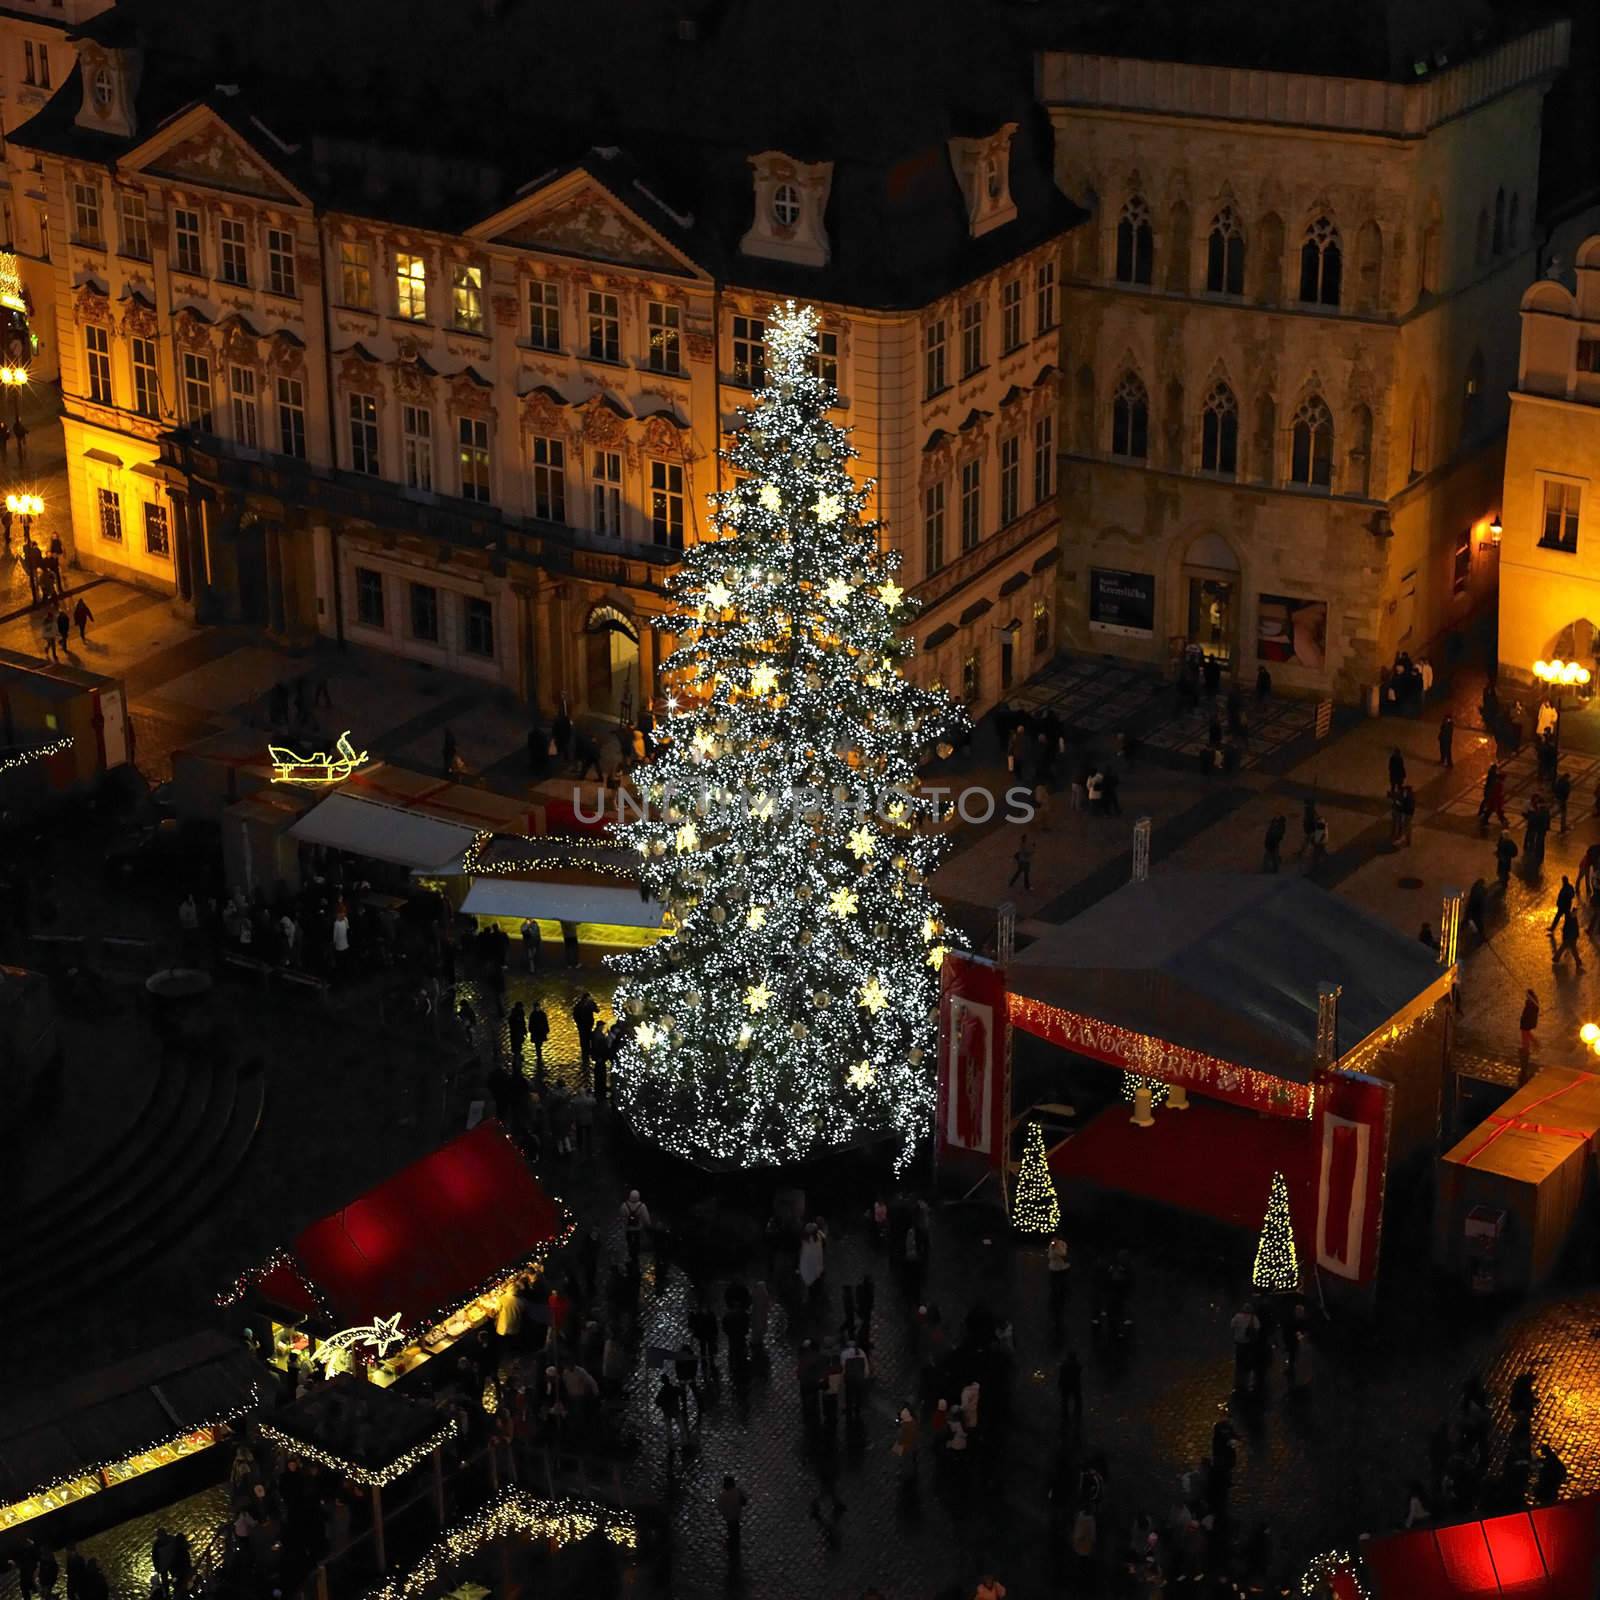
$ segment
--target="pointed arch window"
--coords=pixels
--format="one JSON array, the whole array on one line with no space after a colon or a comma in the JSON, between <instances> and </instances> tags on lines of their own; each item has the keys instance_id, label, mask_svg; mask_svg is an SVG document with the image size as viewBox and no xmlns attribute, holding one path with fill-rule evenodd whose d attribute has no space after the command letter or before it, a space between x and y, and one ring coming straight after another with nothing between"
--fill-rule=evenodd
<instances>
[{"instance_id":1,"label":"pointed arch window","mask_svg":"<svg viewBox=\"0 0 1600 1600\"><path fill-rule=\"evenodd\" d=\"M1327 216L1319 216L1308 227L1302 247L1299 300L1303 303L1337 307L1341 302L1342 276L1342 248L1338 230Z\"/></svg>"},{"instance_id":2,"label":"pointed arch window","mask_svg":"<svg viewBox=\"0 0 1600 1600\"><path fill-rule=\"evenodd\" d=\"M1133 195L1124 204L1117 228L1115 276L1118 282L1148 286L1153 280L1153 231L1149 206L1141 195Z\"/></svg>"},{"instance_id":3,"label":"pointed arch window","mask_svg":"<svg viewBox=\"0 0 1600 1600\"><path fill-rule=\"evenodd\" d=\"M1211 389L1206 398L1202 417L1201 470L1233 477L1237 470L1239 412L1235 396L1227 384L1219 381Z\"/></svg>"},{"instance_id":4,"label":"pointed arch window","mask_svg":"<svg viewBox=\"0 0 1600 1600\"><path fill-rule=\"evenodd\" d=\"M1333 426L1331 414L1321 396L1311 395L1306 398L1297 410L1292 424L1290 479L1291 483L1318 488L1331 488L1333 449Z\"/></svg>"},{"instance_id":5,"label":"pointed arch window","mask_svg":"<svg viewBox=\"0 0 1600 1600\"><path fill-rule=\"evenodd\" d=\"M1144 461L1148 455L1148 428L1149 406L1147 389L1137 375L1130 371L1123 374L1114 393L1112 413L1112 455Z\"/></svg>"},{"instance_id":6,"label":"pointed arch window","mask_svg":"<svg viewBox=\"0 0 1600 1600\"><path fill-rule=\"evenodd\" d=\"M1245 240L1238 216L1231 206L1223 206L1213 219L1209 239L1207 265L1207 292L1240 296L1244 294Z\"/></svg>"},{"instance_id":7,"label":"pointed arch window","mask_svg":"<svg viewBox=\"0 0 1600 1600\"><path fill-rule=\"evenodd\" d=\"M1506 247L1506 193L1502 187L1496 193L1494 204L1492 236L1492 255L1497 256L1503 253Z\"/></svg>"}]
</instances>

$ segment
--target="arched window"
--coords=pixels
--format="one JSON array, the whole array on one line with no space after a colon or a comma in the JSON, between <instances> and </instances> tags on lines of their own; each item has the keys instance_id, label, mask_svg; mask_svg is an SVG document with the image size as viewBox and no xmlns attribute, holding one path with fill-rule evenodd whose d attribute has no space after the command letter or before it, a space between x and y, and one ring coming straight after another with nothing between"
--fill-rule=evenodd
<instances>
[{"instance_id":1,"label":"arched window","mask_svg":"<svg viewBox=\"0 0 1600 1600\"><path fill-rule=\"evenodd\" d=\"M1464 448L1475 439L1482 425L1485 373L1482 351L1475 349L1469 359L1463 385L1461 416L1461 444Z\"/></svg>"},{"instance_id":2,"label":"arched window","mask_svg":"<svg viewBox=\"0 0 1600 1600\"><path fill-rule=\"evenodd\" d=\"M1438 222L1431 222L1423 233L1420 252L1420 293L1424 295L1438 294L1440 285L1440 265L1441 231Z\"/></svg>"},{"instance_id":3,"label":"arched window","mask_svg":"<svg viewBox=\"0 0 1600 1600\"><path fill-rule=\"evenodd\" d=\"M1430 464L1431 426L1431 404L1426 388L1420 388L1414 396L1412 405L1408 476L1408 481L1417 479L1426 472Z\"/></svg>"},{"instance_id":4,"label":"arched window","mask_svg":"<svg viewBox=\"0 0 1600 1600\"><path fill-rule=\"evenodd\" d=\"M1201 465L1203 471L1232 476L1237 471L1238 409L1235 396L1225 382L1217 382L1206 397L1202 420Z\"/></svg>"},{"instance_id":5,"label":"arched window","mask_svg":"<svg viewBox=\"0 0 1600 1600\"><path fill-rule=\"evenodd\" d=\"M1257 481L1269 484L1276 481L1277 455L1276 405L1271 393L1263 393L1256 399L1255 428L1252 444L1254 475Z\"/></svg>"},{"instance_id":6,"label":"arched window","mask_svg":"<svg viewBox=\"0 0 1600 1600\"><path fill-rule=\"evenodd\" d=\"M1130 371L1124 374L1118 384L1113 398L1112 435L1112 455L1141 460L1148 457L1148 428L1149 406L1147 389L1137 375Z\"/></svg>"},{"instance_id":7,"label":"arched window","mask_svg":"<svg viewBox=\"0 0 1600 1600\"><path fill-rule=\"evenodd\" d=\"M1520 195L1514 192L1510 198L1506 234L1506 247L1511 250L1517 249L1520 241Z\"/></svg>"},{"instance_id":8,"label":"arched window","mask_svg":"<svg viewBox=\"0 0 1600 1600\"><path fill-rule=\"evenodd\" d=\"M1224 206L1213 219L1209 240L1207 264L1207 292L1241 296L1244 291L1245 241L1237 216L1231 206Z\"/></svg>"},{"instance_id":9,"label":"arched window","mask_svg":"<svg viewBox=\"0 0 1600 1600\"><path fill-rule=\"evenodd\" d=\"M1308 227L1301 253L1300 302L1336 307L1341 303L1342 253L1338 231L1327 216L1319 216Z\"/></svg>"},{"instance_id":10,"label":"arched window","mask_svg":"<svg viewBox=\"0 0 1600 1600\"><path fill-rule=\"evenodd\" d=\"M1359 309L1370 312L1379 308L1381 295L1383 239L1381 229L1374 220L1369 219L1358 232L1356 244L1357 272L1357 297Z\"/></svg>"},{"instance_id":11,"label":"arched window","mask_svg":"<svg viewBox=\"0 0 1600 1600\"><path fill-rule=\"evenodd\" d=\"M1149 285L1153 279L1153 232L1149 207L1142 196L1134 195L1124 205L1117 229L1115 278L1122 283Z\"/></svg>"},{"instance_id":12,"label":"arched window","mask_svg":"<svg viewBox=\"0 0 1600 1600\"><path fill-rule=\"evenodd\" d=\"M1293 421L1290 475L1291 483L1320 488L1331 488L1333 449L1333 429L1331 413L1320 396L1312 395L1299 406Z\"/></svg>"},{"instance_id":13,"label":"arched window","mask_svg":"<svg viewBox=\"0 0 1600 1600\"><path fill-rule=\"evenodd\" d=\"M1475 266L1482 268L1489 260L1490 227L1487 210L1480 210L1477 221L1474 254Z\"/></svg>"},{"instance_id":14,"label":"arched window","mask_svg":"<svg viewBox=\"0 0 1600 1600\"><path fill-rule=\"evenodd\" d=\"M1492 254L1497 257L1504 252L1506 245L1505 233L1506 229L1506 194L1502 187L1497 191L1494 203L1492 238Z\"/></svg>"}]
</instances>

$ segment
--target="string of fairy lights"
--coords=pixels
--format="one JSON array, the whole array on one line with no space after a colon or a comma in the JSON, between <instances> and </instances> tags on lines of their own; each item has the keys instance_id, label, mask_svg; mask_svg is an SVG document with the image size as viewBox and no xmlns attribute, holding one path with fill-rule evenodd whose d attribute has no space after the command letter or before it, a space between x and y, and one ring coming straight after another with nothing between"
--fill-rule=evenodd
<instances>
[{"instance_id":1,"label":"string of fairy lights","mask_svg":"<svg viewBox=\"0 0 1600 1600\"><path fill-rule=\"evenodd\" d=\"M391 1484L428 1459L437 1450L464 1432L460 1420L452 1416L444 1416L439 1427L425 1439L410 1446L379 1468L347 1458L274 1424L258 1422L258 1430L262 1438L275 1445L287 1454L310 1460L329 1468L362 1485L381 1488Z\"/></svg>"},{"instance_id":2,"label":"string of fairy lights","mask_svg":"<svg viewBox=\"0 0 1600 1600\"><path fill-rule=\"evenodd\" d=\"M1059 1199L1049 1167L1042 1126L1036 1121L1029 1121L1024 1149L1012 1199L1012 1218L1014 1226L1021 1233L1045 1236L1053 1235L1060 1226L1061 1214Z\"/></svg>"},{"instance_id":3,"label":"string of fairy lights","mask_svg":"<svg viewBox=\"0 0 1600 1600\"><path fill-rule=\"evenodd\" d=\"M902 671L914 648L900 630L913 608L897 578L901 560L866 514L875 487L852 480L849 435L825 416L837 395L809 369L816 348L817 313L787 302L767 322L767 385L741 417L728 460L735 486L715 497L711 535L686 551L659 626L678 642L665 664L665 746L650 769L645 816L613 830L640 853L642 885L671 915L674 937L612 956L618 1013L628 1022L614 1070L617 1097L637 1134L651 1143L707 1164L744 1166L792 1161L824 1148L892 1136L904 1161L930 1121L939 964L953 937L927 887L943 846L931 826L937 805L918 788L917 763L963 716L945 693L916 687Z\"/></svg>"},{"instance_id":4,"label":"string of fairy lights","mask_svg":"<svg viewBox=\"0 0 1600 1600\"><path fill-rule=\"evenodd\" d=\"M1313 1556L1301 1578L1298 1591L1304 1600L1328 1600L1338 1594L1335 1584L1339 1578L1347 1578L1359 1600L1372 1600L1372 1594L1360 1559L1347 1550L1337 1549Z\"/></svg>"},{"instance_id":5,"label":"string of fairy lights","mask_svg":"<svg viewBox=\"0 0 1600 1600\"><path fill-rule=\"evenodd\" d=\"M624 851L613 841L562 836L555 852L542 847L538 856L520 859L494 860L488 855L497 840L508 836L482 830L463 852L462 867L464 875L475 877L517 877L533 871L579 870L633 884L638 880L638 867L614 859ZM521 834L509 836L517 842L547 847L550 840Z\"/></svg>"},{"instance_id":6,"label":"string of fairy lights","mask_svg":"<svg viewBox=\"0 0 1600 1600\"><path fill-rule=\"evenodd\" d=\"M19 751L10 756L0 760L0 775L37 763L55 755L61 754L72 748L75 742L73 736L64 736L46 744Z\"/></svg>"}]
</instances>

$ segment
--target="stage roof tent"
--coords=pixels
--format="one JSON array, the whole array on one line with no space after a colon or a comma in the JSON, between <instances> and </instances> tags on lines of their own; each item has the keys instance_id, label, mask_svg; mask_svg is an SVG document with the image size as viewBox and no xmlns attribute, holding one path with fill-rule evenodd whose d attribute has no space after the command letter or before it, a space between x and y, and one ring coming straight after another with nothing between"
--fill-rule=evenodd
<instances>
[{"instance_id":1,"label":"stage roof tent","mask_svg":"<svg viewBox=\"0 0 1600 1600\"><path fill-rule=\"evenodd\" d=\"M1326 981L1341 984L1339 1046L1346 1053L1420 1000L1447 976L1432 951L1343 899L1294 875L1175 871L1128 884L1017 953L1007 971L1010 992L1302 1083L1310 1082L1315 1066L1319 986Z\"/></svg>"},{"instance_id":2,"label":"stage roof tent","mask_svg":"<svg viewBox=\"0 0 1600 1600\"><path fill-rule=\"evenodd\" d=\"M415 869L439 868L461 854L476 836L478 829L342 792L330 795L292 826L290 831L296 839Z\"/></svg>"},{"instance_id":3,"label":"stage roof tent","mask_svg":"<svg viewBox=\"0 0 1600 1600\"><path fill-rule=\"evenodd\" d=\"M624 927L661 928L664 910L657 902L641 900L637 890L616 884L580 879L577 874L568 874L559 879L544 878L534 879L497 876L475 878L461 907L463 913L478 916L531 917L552 921L582 922Z\"/></svg>"},{"instance_id":4,"label":"stage roof tent","mask_svg":"<svg viewBox=\"0 0 1600 1600\"><path fill-rule=\"evenodd\" d=\"M570 1215L543 1188L500 1124L490 1119L407 1167L339 1211L307 1227L254 1278L261 1296L287 1309L326 1314L339 1329L400 1313L403 1330L418 1335L541 1253L571 1230Z\"/></svg>"}]
</instances>

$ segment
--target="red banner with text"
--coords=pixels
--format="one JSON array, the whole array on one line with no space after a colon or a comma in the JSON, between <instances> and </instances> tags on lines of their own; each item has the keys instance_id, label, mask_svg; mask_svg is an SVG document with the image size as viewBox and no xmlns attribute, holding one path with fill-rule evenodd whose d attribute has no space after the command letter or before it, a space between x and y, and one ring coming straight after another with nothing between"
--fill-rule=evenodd
<instances>
[{"instance_id":1,"label":"red banner with text","mask_svg":"<svg viewBox=\"0 0 1600 1600\"><path fill-rule=\"evenodd\" d=\"M1377 1276L1388 1160L1393 1087L1382 1080L1357 1073L1325 1071L1317 1079L1318 1166L1316 1263L1323 1271L1357 1284L1369 1284Z\"/></svg>"},{"instance_id":2,"label":"red banner with text","mask_svg":"<svg viewBox=\"0 0 1600 1600\"><path fill-rule=\"evenodd\" d=\"M941 985L938 1090L935 1136L939 1157L957 1153L981 1159L984 1165L998 1169L1006 1157L1010 1112L1006 1040L1007 1016L1004 970L985 958L951 951L941 963Z\"/></svg>"}]
</instances>

